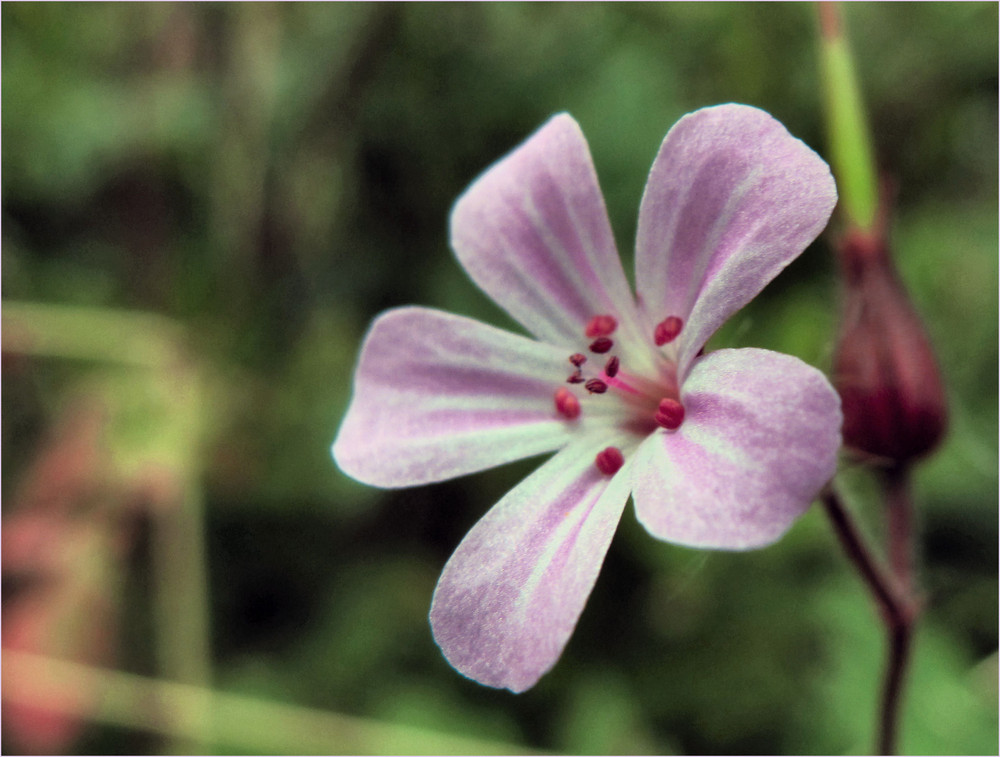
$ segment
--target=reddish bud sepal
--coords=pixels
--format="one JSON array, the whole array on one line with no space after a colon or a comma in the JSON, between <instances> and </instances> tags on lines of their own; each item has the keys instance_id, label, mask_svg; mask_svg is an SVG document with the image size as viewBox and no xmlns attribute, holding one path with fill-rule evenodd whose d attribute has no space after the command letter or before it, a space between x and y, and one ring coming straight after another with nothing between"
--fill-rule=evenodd
<instances>
[{"instance_id":1,"label":"reddish bud sepal","mask_svg":"<svg viewBox=\"0 0 1000 757\"><path fill-rule=\"evenodd\" d=\"M895 269L885 241L873 235L854 231L842 240L839 249L846 284L844 317L833 363L834 384L841 396L844 417L843 436L845 445L857 451L902 465L931 451L943 437L947 420L947 408L942 380L928 337Z\"/></svg>"},{"instance_id":2,"label":"reddish bud sepal","mask_svg":"<svg viewBox=\"0 0 1000 757\"><path fill-rule=\"evenodd\" d=\"M615 447L608 447L596 455L595 464L599 471L605 475L612 475L616 473L620 470L624 463L624 457L621 451Z\"/></svg>"}]
</instances>

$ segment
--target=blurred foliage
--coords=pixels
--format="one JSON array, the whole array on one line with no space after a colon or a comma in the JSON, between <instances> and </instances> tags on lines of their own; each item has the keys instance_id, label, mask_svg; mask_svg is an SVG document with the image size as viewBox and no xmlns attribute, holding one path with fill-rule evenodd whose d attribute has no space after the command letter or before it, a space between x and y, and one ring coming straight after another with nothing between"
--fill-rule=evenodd
<instances>
[{"instance_id":1,"label":"blurred foliage","mask_svg":"<svg viewBox=\"0 0 1000 757\"><path fill-rule=\"evenodd\" d=\"M536 460L432 487L386 493L360 486L336 471L328 450L348 399L357 347L371 318L387 306L418 303L512 325L467 279L447 249L450 204L474 177L558 110L572 112L589 138L622 255L628 262L645 174L664 134L680 115L705 105L737 100L767 109L807 143L824 153L814 8L800 4L268 4L4 4L2 8L3 299L168 316L180 325L185 385L177 384L176 368L117 365L104 359L30 357L6 349L11 328L4 319L3 493L16 491L71 398L90 387L110 414L109 446L125 455L116 480L133 482L140 458L198 492L204 515L212 681L222 690L542 750L579 753L863 753L871 742L883 642L873 608L817 509L771 550L742 554L696 552L653 541L627 512L592 598L560 663L536 688L520 697L479 687L451 670L433 644L426 617L436 576L465 532ZM900 269L937 345L952 402L952 428L945 447L917 472L925 606L903 718L902 748L911 753L995 753L997 749L997 5L975 3L847 4L844 9L880 164L898 189L894 238ZM837 280L830 250L822 239L713 339L713 345L751 345L784 350L827 368L837 321ZM118 666L171 677L155 647L166 617L149 598L158 582L173 582L150 537L137 539L122 567ZM141 734L93 725L70 749L124 753L165 748ZM853 507L876 539L881 522L867 475L846 462L842 480ZM186 402L184 386L198 386L198 405ZM145 494L146 507L172 497Z\"/></svg>"}]
</instances>

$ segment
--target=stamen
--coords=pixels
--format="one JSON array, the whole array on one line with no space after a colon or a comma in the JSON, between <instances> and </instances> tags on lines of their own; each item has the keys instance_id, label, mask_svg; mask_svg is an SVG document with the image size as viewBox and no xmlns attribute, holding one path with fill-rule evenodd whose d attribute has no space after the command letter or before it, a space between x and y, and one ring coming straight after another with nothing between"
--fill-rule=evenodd
<instances>
[{"instance_id":1,"label":"stamen","mask_svg":"<svg viewBox=\"0 0 1000 757\"><path fill-rule=\"evenodd\" d=\"M678 401L671 398L664 398L660 401L657 412L654 415L655 422L660 426L669 430L675 430L680 427L683 422L685 415L685 411L683 405Z\"/></svg>"},{"instance_id":2,"label":"stamen","mask_svg":"<svg viewBox=\"0 0 1000 757\"><path fill-rule=\"evenodd\" d=\"M585 380L580 369L578 369L566 379L567 383L573 384L577 384L584 383Z\"/></svg>"},{"instance_id":3,"label":"stamen","mask_svg":"<svg viewBox=\"0 0 1000 757\"><path fill-rule=\"evenodd\" d=\"M603 336L596 339L594 342L590 344L589 349L593 352L599 354L604 354L611 350L613 346L613 340L605 336Z\"/></svg>"},{"instance_id":4,"label":"stamen","mask_svg":"<svg viewBox=\"0 0 1000 757\"><path fill-rule=\"evenodd\" d=\"M585 383L585 387L591 394L602 394L606 392L609 386L603 381L599 379L593 378Z\"/></svg>"},{"instance_id":5,"label":"stamen","mask_svg":"<svg viewBox=\"0 0 1000 757\"><path fill-rule=\"evenodd\" d=\"M678 336L681 331L683 324L682 319L676 316L670 316L657 324L654 330L654 341L657 346L662 346L671 342Z\"/></svg>"},{"instance_id":6,"label":"stamen","mask_svg":"<svg viewBox=\"0 0 1000 757\"><path fill-rule=\"evenodd\" d=\"M608 447L596 455L595 464L599 471L605 475L613 475L621 468L624 463L624 457L621 451L615 447Z\"/></svg>"},{"instance_id":7,"label":"stamen","mask_svg":"<svg viewBox=\"0 0 1000 757\"><path fill-rule=\"evenodd\" d=\"M570 392L564 387L559 387L555 393L554 400L556 409L561 415L570 420L577 418L580 414L581 408L579 400Z\"/></svg>"},{"instance_id":8,"label":"stamen","mask_svg":"<svg viewBox=\"0 0 1000 757\"><path fill-rule=\"evenodd\" d=\"M617 320L611 315L597 315L592 318L587 325L585 331L585 335L589 338L610 336L617 328Z\"/></svg>"},{"instance_id":9,"label":"stamen","mask_svg":"<svg viewBox=\"0 0 1000 757\"><path fill-rule=\"evenodd\" d=\"M620 362L618 356L614 356L610 358L605 366L604 372L609 378L613 378L618 373Z\"/></svg>"},{"instance_id":10,"label":"stamen","mask_svg":"<svg viewBox=\"0 0 1000 757\"><path fill-rule=\"evenodd\" d=\"M580 353L575 353L569 357L569 361L575 366L579 369L587 360L586 356Z\"/></svg>"}]
</instances>

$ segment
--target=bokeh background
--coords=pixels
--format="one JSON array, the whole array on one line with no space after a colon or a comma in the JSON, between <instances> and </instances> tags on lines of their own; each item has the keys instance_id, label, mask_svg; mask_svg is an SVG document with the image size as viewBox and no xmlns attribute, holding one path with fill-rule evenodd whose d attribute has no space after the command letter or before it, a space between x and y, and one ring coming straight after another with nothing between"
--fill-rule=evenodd
<instances>
[{"instance_id":1,"label":"bokeh background","mask_svg":"<svg viewBox=\"0 0 1000 757\"><path fill-rule=\"evenodd\" d=\"M628 509L579 626L556 668L523 696L480 687L451 670L433 643L426 616L439 570L469 527L538 461L424 488L387 492L358 485L337 471L328 451L348 400L358 346L370 319L386 307L417 303L511 325L465 277L447 246L450 204L475 176L559 110L574 114L590 142L620 248L630 260L638 204L651 160L672 122L697 107L733 100L762 107L824 155L815 7L807 4L4 4L2 8L3 567L4 751L287 753L311 752L846 753L870 750L884 646L876 612L817 506L774 548L743 554L699 552L649 539ZM937 346L951 401L952 425L944 447L916 472L925 607L903 712L902 749L911 753L997 753L997 49L996 3L850 3L844 9L881 165L897 190L893 234L898 264ZM824 236L714 338L712 344L780 349L828 370L838 314L838 280L829 240ZM877 493L865 472L846 460L839 482L870 538L881 539Z\"/></svg>"}]
</instances>

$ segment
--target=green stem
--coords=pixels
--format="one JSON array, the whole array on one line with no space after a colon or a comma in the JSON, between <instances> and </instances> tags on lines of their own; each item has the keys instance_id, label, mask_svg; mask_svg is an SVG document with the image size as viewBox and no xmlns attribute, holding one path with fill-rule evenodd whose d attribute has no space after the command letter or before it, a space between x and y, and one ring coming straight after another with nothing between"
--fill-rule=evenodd
<instances>
[{"instance_id":1,"label":"green stem","mask_svg":"<svg viewBox=\"0 0 1000 757\"><path fill-rule=\"evenodd\" d=\"M821 32L820 53L823 90L828 127L829 151L834 175L837 179L841 211L849 227L870 231L875 224L879 200L877 173L866 116L850 50L845 34L838 4L831 2L819 2L818 7Z\"/></svg>"},{"instance_id":2,"label":"green stem","mask_svg":"<svg viewBox=\"0 0 1000 757\"><path fill-rule=\"evenodd\" d=\"M204 503L200 481L204 466L203 448L207 413L202 375L196 363L187 360L179 348L169 366L150 377L158 383L163 403L174 427L172 455L163 459L167 478L150 504L153 525L151 554L154 579L153 607L156 654L161 675L169 680L194 686L205 692L212 682L208 561L205 533ZM211 735L206 702L190 697L183 701L189 709L186 718L191 725L187 735L190 739L169 744L167 748L176 753L197 753L205 751Z\"/></svg>"},{"instance_id":3,"label":"green stem","mask_svg":"<svg viewBox=\"0 0 1000 757\"><path fill-rule=\"evenodd\" d=\"M160 511L155 513L153 521L153 573L155 577L154 616L158 665L164 676L173 681L191 685L189 696L174 699L174 704L160 703L167 709L183 708L184 712L176 714L186 725L183 737L169 745L169 751L180 754L204 752L211 739L208 706L207 688L211 683L211 668L207 560L204 538L202 496L196 481L183 483L182 501L160 503Z\"/></svg>"}]
</instances>

